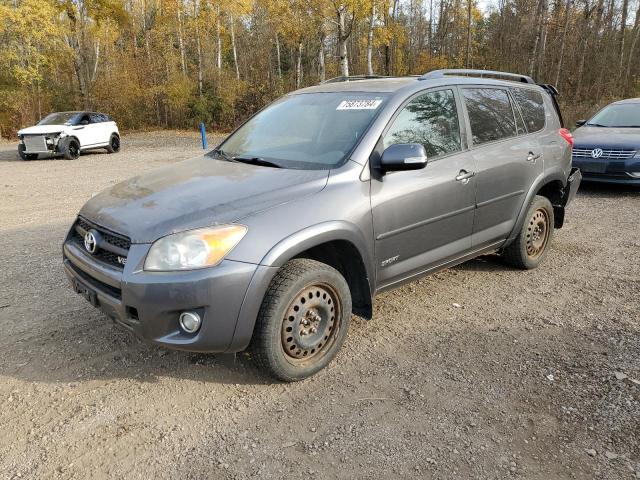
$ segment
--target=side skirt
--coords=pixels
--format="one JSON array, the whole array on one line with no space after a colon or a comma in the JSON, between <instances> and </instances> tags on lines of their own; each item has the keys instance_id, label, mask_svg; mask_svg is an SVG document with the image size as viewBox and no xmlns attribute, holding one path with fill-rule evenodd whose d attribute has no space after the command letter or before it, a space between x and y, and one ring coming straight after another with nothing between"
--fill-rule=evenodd
<instances>
[{"instance_id":1,"label":"side skirt","mask_svg":"<svg viewBox=\"0 0 640 480\"><path fill-rule=\"evenodd\" d=\"M473 250L456 258L428 268L422 271L415 273L403 278L382 286L376 290L375 295L376 295L385 291L392 290L412 281L422 277L457 265L484 254L496 251L504 244L504 240L500 240L489 245L483 247L479 249Z\"/></svg>"}]
</instances>

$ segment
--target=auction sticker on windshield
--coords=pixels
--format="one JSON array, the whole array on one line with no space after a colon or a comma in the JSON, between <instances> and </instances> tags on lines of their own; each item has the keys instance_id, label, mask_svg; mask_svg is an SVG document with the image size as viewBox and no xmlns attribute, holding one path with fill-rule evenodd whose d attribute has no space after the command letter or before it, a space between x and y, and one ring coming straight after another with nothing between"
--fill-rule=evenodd
<instances>
[{"instance_id":1,"label":"auction sticker on windshield","mask_svg":"<svg viewBox=\"0 0 640 480\"><path fill-rule=\"evenodd\" d=\"M359 110L376 109L383 101L379 99L373 100L359 99L357 100L343 100L338 106L335 110Z\"/></svg>"}]
</instances>

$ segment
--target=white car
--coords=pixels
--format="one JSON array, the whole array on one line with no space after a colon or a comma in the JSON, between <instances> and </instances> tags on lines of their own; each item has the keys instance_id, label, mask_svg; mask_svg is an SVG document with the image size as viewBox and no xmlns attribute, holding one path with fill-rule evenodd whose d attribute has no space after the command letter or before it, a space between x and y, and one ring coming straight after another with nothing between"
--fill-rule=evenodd
<instances>
[{"instance_id":1,"label":"white car","mask_svg":"<svg viewBox=\"0 0 640 480\"><path fill-rule=\"evenodd\" d=\"M39 154L54 155L62 155L68 159L78 159L81 151L93 149L104 148L111 154L120 150L120 137L118 127L111 117L102 113L79 111L74 112L65 112L51 113L35 125L18 131L19 142L18 153L23 160L36 160Z\"/></svg>"}]
</instances>

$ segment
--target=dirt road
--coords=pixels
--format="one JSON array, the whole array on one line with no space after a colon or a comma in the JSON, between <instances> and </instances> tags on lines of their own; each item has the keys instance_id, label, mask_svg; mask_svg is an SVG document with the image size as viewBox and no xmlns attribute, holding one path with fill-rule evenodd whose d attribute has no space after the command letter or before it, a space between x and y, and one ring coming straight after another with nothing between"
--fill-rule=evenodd
<instances>
[{"instance_id":1,"label":"dirt road","mask_svg":"<svg viewBox=\"0 0 640 480\"><path fill-rule=\"evenodd\" d=\"M16 161L15 145L0 145L0 478L384 478L436 478L619 479L640 477L640 190L589 187L582 190L569 211L566 227L557 232L550 255L540 269L528 272L512 270L489 255L377 297L373 321L354 320L343 352L329 368L307 381L291 385L271 384L256 371L246 356L210 356L166 351L145 344L119 329L68 288L61 266L61 242L78 209L95 192L135 174L200 153L197 135L160 132L125 136L122 153L84 155L78 160Z\"/></svg>"}]
</instances>

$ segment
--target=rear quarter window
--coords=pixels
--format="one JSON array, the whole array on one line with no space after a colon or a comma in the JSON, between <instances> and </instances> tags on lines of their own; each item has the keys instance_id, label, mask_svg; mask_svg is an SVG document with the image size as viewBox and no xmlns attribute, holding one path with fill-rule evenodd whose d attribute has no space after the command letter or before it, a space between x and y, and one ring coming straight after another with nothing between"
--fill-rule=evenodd
<instances>
[{"instance_id":1,"label":"rear quarter window","mask_svg":"<svg viewBox=\"0 0 640 480\"><path fill-rule=\"evenodd\" d=\"M514 113L509 96L506 90L495 88L464 88L462 92L469 119L474 146L515 136L517 133Z\"/></svg>"},{"instance_id":2,"label":"rear quarter window","mask_svg":"<svg viewBox=\"0 0 640 480\"><path fill-rule=\"evenodd\" d=\"M511 91L519 107L525 122L528 132L531 133L539 131L543 129L545 125L545 110L543 98L541 93L536 91L527 89L516 88Z\"/></svg>"}]
</instances>

